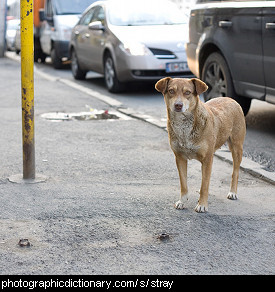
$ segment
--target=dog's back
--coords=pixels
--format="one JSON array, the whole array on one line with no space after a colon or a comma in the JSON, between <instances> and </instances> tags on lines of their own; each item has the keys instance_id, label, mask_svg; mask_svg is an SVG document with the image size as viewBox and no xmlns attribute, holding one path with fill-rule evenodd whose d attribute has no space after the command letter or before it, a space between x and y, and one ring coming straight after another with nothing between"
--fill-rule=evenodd
<instances>
[{"instance_id":1,"label":"dog's back","mask_svg":"<svg viewBox=\"0 0 275 292\"><path fill-rule=\"evenodd\" d=\"M212 99L204 104L210 116L213 121L213 126L216 130L216 137L215 150L221 147L228 139L235 140L239 141L239 143L243 144L246 132L246 125L244 115L241 106L234 100L230 98L226 97L220 97Z\"/></svg>"}]
</instances>

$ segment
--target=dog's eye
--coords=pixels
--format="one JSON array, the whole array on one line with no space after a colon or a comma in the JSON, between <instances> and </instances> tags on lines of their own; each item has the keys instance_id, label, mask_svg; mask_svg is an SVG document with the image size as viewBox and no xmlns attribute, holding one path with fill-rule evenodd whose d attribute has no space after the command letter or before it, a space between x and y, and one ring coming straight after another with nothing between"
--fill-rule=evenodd
<instances>
[{"instance_id":1,"label":"dog's eye","mask_svg":"<svg viewBox=\"0 0 275 292\"><path fill-rule=\"evenodd\" d=\"M176 92L172 89L169 89L168 92L172 95Z\"/></svg>"},{"instance_id":2,"label":"dog's eye","mask_svg":"<svg viewBox=\"0 0 275 292\"><path fill-rule=\"evenodd\" d=\"M185 94L186 95L190 95L192 93L190 91L186 91Z\"/></svg>"}]
</instances>

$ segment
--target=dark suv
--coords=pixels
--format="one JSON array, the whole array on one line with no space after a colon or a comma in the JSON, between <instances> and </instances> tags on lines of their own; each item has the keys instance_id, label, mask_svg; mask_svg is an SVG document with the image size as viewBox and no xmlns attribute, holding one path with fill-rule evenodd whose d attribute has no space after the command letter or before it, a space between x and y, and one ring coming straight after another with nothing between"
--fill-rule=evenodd
<instances>
[{"instance_id":1,"label":"dark suv","mask_svg":"<svg viewBox=\"0 0 275 292\"><path fill-rule=\"evenodd\" d=\"M275 1L211 1L199 0L191 11L189 26L189 41L186 46L188 65L191 70L195 75L203 80L210 87L204 96L205 100L220 96L228 96L232 97L239 102L243 109L245 115L248 113L252 99L257 99L266 101L275 104Z\"/></svg>"}]
</instances>

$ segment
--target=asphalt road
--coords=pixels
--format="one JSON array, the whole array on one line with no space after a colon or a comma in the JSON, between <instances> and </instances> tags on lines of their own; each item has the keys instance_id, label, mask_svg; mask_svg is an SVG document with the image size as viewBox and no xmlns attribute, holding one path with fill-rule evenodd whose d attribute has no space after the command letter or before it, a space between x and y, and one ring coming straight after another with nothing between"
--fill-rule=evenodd
<instances>
[{"instance_id":1,"label":"asphalt road","mask_svg":"<svg viewBox=\"0 0 275 292\"><path fill-rule=\"evenodd\" d=\"M98 120L89 121L79 120L60 122L45 119L44 114L53 112L80 113L89 105L96 109L114 110L104 102L80 90L67 86L64 81L56 82L48 75L43 78L40 73L35 75L35 105L36 153L37 173L47 177L46 182L33 184L11 183L10 178L22 171L21 134L22 125L21 112L19 63L10 60L0 59L0 88L2 104L0 111L1 117L0 154L0 253L1 263L0 274L11 275L154 275L247 274L274 274L275 269L274 236L274 185L252 176L245 171L241 171L238 190L239 200L233 201L226 199L233 166L214 156L209 202L209 212L202 214L195 213L201 177L201 164L194 160L190 161L188 171L189 199L184 210L176 210L173 206L179 195L179 179L173 155L165 131L150 124L127 116L123 119L110 121Z\"/></svg>"},{"instance_id":2,"label":"asphalt road","mask_svg":"<svg viewBox=\"0 0 275 292\"><path fill-rule=\"evenodd\" d=\"M40 72L44 72L52 76L70 80L70 81L78 83L102 94L113 98L121 102L125 108L130 108L136 113L150 116L165 124L166 118L166 111L164 101L162 95L155 91L154 84L142 84L130 85L124 93L116 94L109 93L105 88L104 81L101 75L92 72L88 73L86 81L75 81L71 74L70 65L65 65L62 70L54 70L50 63L50 58L46 64L36 64L36 66ZM244 156L249 158L258 163L266 170L271 172L275 171L275 115L275 105L253 99L250 111L246 118L247 126L247 134L244 147Z\"/></svg>"}]
</instances>

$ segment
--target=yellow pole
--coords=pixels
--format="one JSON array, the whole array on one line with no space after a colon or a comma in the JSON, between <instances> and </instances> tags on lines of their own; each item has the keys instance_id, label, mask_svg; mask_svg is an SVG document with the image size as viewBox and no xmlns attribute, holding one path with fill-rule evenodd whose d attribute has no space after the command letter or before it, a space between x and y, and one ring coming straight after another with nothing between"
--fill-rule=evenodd
<instances>
[{"instance_id":1,"label":"yellow pole","mask_svg":"<svg viewBox=\"0 0 275 292\"><path fill-rule=\"evenodd\" d=\"M34 135L34 103L33 68L34 64L33 41L33 0L20 0L21 31L21 79L22 111L22 129L23 151L23 179L35 179L35 158Z\"/></svg>"}]
</instances>

